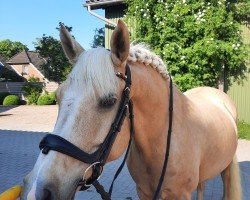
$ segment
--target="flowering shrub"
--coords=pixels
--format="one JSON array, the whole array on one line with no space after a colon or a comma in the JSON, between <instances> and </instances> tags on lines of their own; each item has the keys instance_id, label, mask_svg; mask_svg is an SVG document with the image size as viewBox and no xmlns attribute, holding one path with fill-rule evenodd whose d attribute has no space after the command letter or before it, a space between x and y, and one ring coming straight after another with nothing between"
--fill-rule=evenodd
<instances>
[{"instance_id":1,"label":"flowering shrub","mask_svg":"<svg viewBox=\"0 0 250 200\"><path fill-rule=\"evenodd\" d=\"M241 34L241 24L245 23L249 20L250 12L250 2L247 0L238 0L236 4L229 1L221 0L199 0L195 1L191 0L127 0L128 6L128 10L126 16L128 23L133 27L132 38L138 42L143 42L147 44L160 55L168 66L168 70L181 90L186 90L194 87L206 85L216 87L224 71L227 77L233 77L239 80L244 77L244 71L246 70L245 61L247 54L246 45L243 44ZM228 84L230 84L231 79L228 79Z\"/></svg>"}]
</instances>

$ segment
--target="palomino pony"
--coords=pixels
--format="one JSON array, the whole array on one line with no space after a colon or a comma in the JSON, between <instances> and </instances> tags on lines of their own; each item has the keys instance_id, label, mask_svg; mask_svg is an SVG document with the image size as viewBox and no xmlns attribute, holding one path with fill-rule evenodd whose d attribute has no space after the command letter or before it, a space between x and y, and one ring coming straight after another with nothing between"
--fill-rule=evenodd
<instances>
[{"instance_id":1,"label":"palomino pony","mask_svg":"<svg viewBox=\"0 0 250 200\"><path fill-rule=\"evenodd\" d=\"M62 44L67 57L75 66L65 82L61 84L57 91L57 99L59 103L59 111L57 121L52 134L59 135L85 152L92 153L96 151L105 139L118 110L124 87L124 81L115 74L119 72L125 75L125 67L127 63L131 70L132 82L130 96L134 104L134 118L135 132L133 136L127 163L131 176L135 182L139 198L143 200L152 199L158 183L164 161L169 121L169 91L170 77L165 70L165 65L161 59L142 45L129 46L129 31L123 22L119 21L117 26L112 35L111 42L111 52L103 48L98 48L86 51L73 39L66 29L62 25L60 34ZM225 93L213 88L205 87L195 88L183 94L174 85L173 90L173 112L172 137L170 147L170 154L163 184L160 192L159 199L167 199L186 200L191 199L192 192L198 187L198 198L202 200L203 185L205 181L221 173L223 178L224 186L224 199L231 200L241 200L241 190L237 159L235 155L237 144L236 109L234 104ZM89 165L65 154L55 151L50 151L46 154L40 153L33 170L27 176L24 181L24 188L21 199L54 200L66 200L73 199L79 182ZM119 158L126 149L130 136L129 120L127 116L124 122L111 150L107 162ZM86 176L91 177L91 171Z\"/></svg>"}]
</instances>

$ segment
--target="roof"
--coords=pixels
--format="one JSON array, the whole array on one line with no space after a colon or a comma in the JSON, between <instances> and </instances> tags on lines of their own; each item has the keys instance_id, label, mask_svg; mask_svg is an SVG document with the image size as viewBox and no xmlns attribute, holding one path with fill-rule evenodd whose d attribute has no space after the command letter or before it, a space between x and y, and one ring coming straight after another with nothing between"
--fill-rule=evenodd
<instances>
[{"instance_id":1,"label":"roof","mask_svg":"<svg viewBox=\"0 0 250 200\"><path fill-rule=\"evenodd\" d=\"M41 65L42 65L47 61L39 55L39 53L32 51L23 50L23 51L17 54L10 59L10 60L6 62L11 65L20 64L27 64L32 63L37 69L41 71Z\"/></svg>"},{"instance_id":2,"label":"roof","mask_svg":"<svg viewBox=\"0 0 250 200\"><path fill-rule=\"evenodd\" d=\"M92 8L90 9L95 9L104 8L108 6L118 5L123 4L125 4L125 1L123 0L86 0L86 3L84 5L85 7L89 6Z\"/></svg>"},{"instance_id":3,"label":"roof","mask_svg":"<svg viewBox=\"0 0 250 200\"><path fill-rule=\"evenodd\" d=\"M10 71L12 69L11 66L8 65L5 60L4 57L0 55L0 65L9 69Z\"/></svg>"},{"instance_id":4,"label":"roof","mask_svg":"<svg viewBox=\"0 0 250 200\"><path fill-rule=\"evenodd\" d=\"M5 79L5 81L10 81L8 80L17 81L22 81L20 82L27 80L21 76L14 71L11 66L7 64L3 56L0 55L0 81L2 81L2 79Z\"/></svg>"}]
</instances>

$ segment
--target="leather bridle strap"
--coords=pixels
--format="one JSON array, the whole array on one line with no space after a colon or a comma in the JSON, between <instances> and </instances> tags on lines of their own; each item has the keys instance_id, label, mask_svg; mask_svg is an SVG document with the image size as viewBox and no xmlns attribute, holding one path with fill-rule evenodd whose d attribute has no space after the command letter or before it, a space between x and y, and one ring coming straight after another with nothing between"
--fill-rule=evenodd
<instances>
[{"instance_id":1,"label":"leather bridle strap","mask_svg":"<svg viewBox=\"0 0 250 200\"><path fill-rule=\"evenodd\" d=\"M172 131L173 113L173 86L171 76L169 76L170 80L170 86L169 109L169 125L168 130L167 141L165 157L163 166L161 174L159 180L157 188L153 197L153 200L156 200L158 197L160 193L160 192L164 179L167 167L169 158L170 150L171 137Z\"/></svg>"},{"instance_id":2,"label":"leather bridle strap","mask_svg":"<svg viewBox=\"0 0 250 200\"><path fill-rule=\"evenodd\" d=\"M121 164L117 170L113 179L111 185L109 189L109 194L111 197L112 193L113 187L115 181L119 175L123 168L126 162L127 157L129 152L132 140L132 138L134 135L135 130L134 129L134 122L133 105L132 100L130 100L129 103L129 111L130 127L130 137L127 149L123 160Z\"/></svg>"},{"instance_id":3,"label":"leather bridle strap","mask_svg":"<svg viewBox=\"0 0 250 200\"><path fill-rule=\"evenodd\" d=\"M126 65L126 76L127 78L125 83L125 87L123 91L121 102L114 121L111 126L110 130L106 137L104 141L99 147L96 151L90 154L85 152L70 142L63 138L57 135L51 134L47 134L42 140L39 145L39 147L42 151L43 154L47 154L51 150L57 151L67 155L81 161L85 163L92 164L98 162L104 165L113 145L116 138L117 134L120 130L127 113L127 110L129 105L130 97L131 75L130 69L128 65Z\"/></svg>"},{"instance_id":4,"label":"leather bridle strap","mask_svg":"<svg viewBox=\"0 0 250 200\"><path fill-rule=\"evenodd\" d=\"M132 118L133 118L133 106L132 102L130 98L131 76L131 72L129 67L126 63L126 69L125 76L121 74L117 75L117 76L122 78L125 82L125 85L119 107L114 121L111 126L110 130L106 137L104 141L99 147L96 151L90 154L85 152L70 142L63 138L57 135L51 134L47 134L42 140L39 145L39 147L42 151L43 154L48 154L49 151L52 150L65 154L76 159L89 164L93 171L91 177L87 180L83 179L83 180L79 182L79 186L81 186L81 190L85 190L93 184L96 188L98 193L100 193L103 199L109 200L110 198L108 193L106 193L102 186L101 186L97 180L101 174L104 166L114 143L118 133L121 129L121 127L129 109L130 115L130 123L134 123ZM129 148L128 148L126 154L124 161L117 171L115 179L119 174L124 164L127 157ZM134 132L134 124L131 124L130 127L131 127L130 138L128 147L129 147L131 143L131 133ZM111 186L113 186L114 179ZM112 188L110 193L111 195Z\"/></svg>"},{"instance_id":5,"label":"leather bridle strap","mask_svg":"<svg viewBox=\"0 0 250 200\"><path fill-rule=\"evenodd\" d=\"M112 192L114 183L117 178L121 172L126 162L127 157L129 152L132 141L132 137L134 134L134 122L133 105L132 100L130 100L129 103L129 110L130 116L129 114L130 124L130 137L126 152L123 160L121 164L117 170L110 186L108 194L105 190L101 184L96 179L93 183L93 184L96 189L96 190L101 196L103 200L111 200Z\"/></svg>"},{"instance_id":6,"label":"leather bridle strap","mask_svg":"<svg viewBox=\"0 0 250 200\"><path fill-rule=\"evenodd\" d=\"M41 149L43 154L47 154L51 150L57 151L67 155L85 163L88 163L93 170L92 175L88 180L83 179L83 180L79 182L79 186L81 186L81 190L85 190L93 184L98 192L104 200L111 200L111 196L114 182L120 173L125 164L129 151L134 133L134 121L133 104L130 98L131 76L130 68L126 64L126 69L125 76L121 74L116 75L121 78L125 81L125 87L123 91L121 102L114 121L111 126L110 130L107 136L103 142L96 151L90 154L85 152L70 142L63 138L57 135L51 134L46 135L39 144L39 148ZM103 167L105 164L114 143L118 133L120 130L127 113L129 110L130 128L130 137L127 149L125 154L124 159L117 171L115 175L109 190L109 193L107 193L98 181L98 179L102 172ZM155 200L158 198L164 179L169 157L171 136L172 131L173 111L173 89L172 80L170 76L170 87L169 110L169 123L167 141L166 151L165 158L162 170L157 188L154 195L153 200Z\"/></svg>"}]
</instances>

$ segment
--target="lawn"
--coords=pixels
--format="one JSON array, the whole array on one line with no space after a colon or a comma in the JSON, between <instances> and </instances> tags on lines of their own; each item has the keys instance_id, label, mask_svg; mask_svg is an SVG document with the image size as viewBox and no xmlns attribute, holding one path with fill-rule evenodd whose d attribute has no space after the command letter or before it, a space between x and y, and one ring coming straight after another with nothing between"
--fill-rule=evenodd
<instances>
[{"instance_id":1,"label":"lawn","mask_svg":"<svg viewBox=\"0 0 250 200\"><path fill-rule=\"evenodd\" d=\"M250 124L248 124L242 121L239 121L238 124L238 130L239 138L244 139L250 140Z\"/></svg>"}]
</instances>

